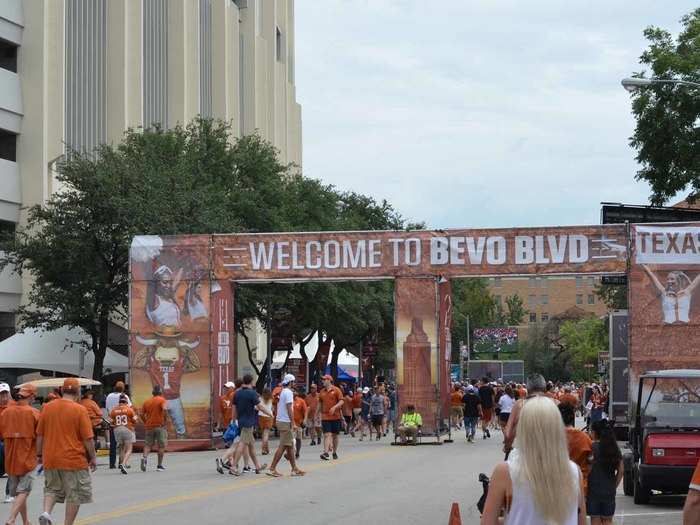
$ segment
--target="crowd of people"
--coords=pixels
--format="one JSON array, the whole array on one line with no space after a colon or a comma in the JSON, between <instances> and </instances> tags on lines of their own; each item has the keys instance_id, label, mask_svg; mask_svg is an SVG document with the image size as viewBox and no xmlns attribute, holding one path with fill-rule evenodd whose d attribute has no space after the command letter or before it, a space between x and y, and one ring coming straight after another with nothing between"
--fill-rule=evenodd
<instances>
[{"instance_id":1,"label":"crowd of people","mask_svg":"<svg viewBox=\"0 0 700 525\"><path fill-rule=\"evenodd\" d=\"M585 524L587 514L593 525L611 524L615 513L615 496L623 475L622 455L606 415L606 389L597 385L552 384L535 374L526 384L510 383L485 378L452 385L450 418L453 429L465 429L467 443L476 443L479 428L484 441L500 430L505 458L493 471L482 517L482 524L513 523ZM138 422L145 428L140 470L147 471L150 452L157 453L156 473L165 471L164 459L167 446L167 403L158 385L140 409L135 408L120 381L104 401L104 412L89 390L83 392L76 378L66 378L61 387L37 406L37 388L27 383L12 395L8 385L0 382L0 435L7 481L6 502L13 503L6 524L14 525L19 516L28 525L27 499L37 476L44 473L44 500L39 525L53 524L52 512L57 503L65 503L65 524L73 524L81 505L92 502L91 472L96 468L96 433L107 430L110 444L110 467L127 476ZM360 439L380 440L392 430L402 443L415 442L422 429L422 417L410 403L397 415L396 393L392 385L379 382L372 387L357 388L341 383L336 386L331 375L322 376L322 385L311 384L308 392L297 386L295 376L286 374L275 389L258 394L250 375L226 384L226 392L220 397L220 424L227 447L216 460L216 472L240 476L246 471L281 478L280 463L286 459L295 478L306 475L298 463L303 442L319 447L321 461L338 460L340 433ZM700 472L696 472L686 506L692 511L700 509ZM269 465L258 459L255 442L261 440L260 455L273 455ZM279 436L276 450L270 451L270 435L274 430ZM576 415L585 417L586 427L576 429Z\"/></svg>"}]
</instances>

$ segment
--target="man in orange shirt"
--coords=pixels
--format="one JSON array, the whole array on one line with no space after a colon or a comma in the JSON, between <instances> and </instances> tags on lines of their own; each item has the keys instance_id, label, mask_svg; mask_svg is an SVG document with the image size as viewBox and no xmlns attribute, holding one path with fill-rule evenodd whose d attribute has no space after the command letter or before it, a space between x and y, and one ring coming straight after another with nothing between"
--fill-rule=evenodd
<instances>
[{"instance_id":1,"label":"man in orange shirt","mask_svg":"<svg viewBox=\"0 0 700 525\"><path fill-rule=\"evenodd\" d=\"M691 480L683 511L683 525L700 525L700 460L696 466L693 476Z\"/></svg>"},{"instance_id":2,"label":"man in orange shirt","mask_svg":"<svg viewBox=\"0 0 700 525\"><path fill-rule=\"evenodd\" d=\"M570 386L565 386L563 389L563 393L560 398L560 405L568 405L572 407L575 413L579 405L579 400L577 396L573 394Z\"/></svg>"},{"instance_id":3,"label":"man in orange shirt","mask_svg":"<svg viewBox=\"0 0 700 525\"><path fill-rule=\"evenodd\" d=\"M39 525L52 525L51 513L56 503L66 503L64 524L73 525L81 504L92 503L92 491L90 470L96 470L96 456L94 447L92 426L86 409L77 402L80 392L80 386L76 378L65 378L62 388L62 398L45 405L39 419L37 431L38 436L36 445L38 456L42 458L45 470L44 499L44 511L39 517Z\"/></svg>"},{"instance_id":4,"label":"man in orange shirt","mask_svg":"<svg viewBox=\"0 0 700 525\"><path fill-rule=\"evenodd\" d=\"M310 390L305 400L309 409L308 434L310 435L311 439L310 445L321 444L322 431L320 413L317 412L319 400L316 383L312 383L310 386Z\"/></svg>"},{"instance_id":5,"label":"man in orange shirt","mask_svg":"<svg viewBox=\"0 0 700 525\"><path fill-rule=\"evenodd\" d=\"M323 378L324 387L319 394L319 404L316 412L321 412L322 427L324 435L324 451L320 456L322 460L329 460L331 451L333 459L338 459L337 453L339 440L338 435L341 429L341 409L344 403L344 397L340 389L333 385L333 378L329 375L324 375Z\"/></svg>"},{"instance_id":6,"label":"man in orange shirt","mask_svg":"<svg viewBox=\"0 0 700 525\"><path fill-rule=\"evenodd\" d=\"M10 386L6 383L0 383L0 416L6 408L15 404L10 395ZM4 455L4 449L2 441L0 439L0 475L5 476ZM14 498L9 493L9 484L6 484L6 491L5 489L6 496L5 503L11 503Z\"/></svg>"},{"instance_id":7,"label":"man in orange shirt","mask_svg":"<svg viewBox=\"0 0 700 525\"><path fill-rule=\"evenodd\" d=\"M0 417L0 437L4 440L5 456L5 465L8 476L9 495L15 498L6 525L14 525L18 514L22 516L23 523L29 523L27 513L27 499L32 489L34 477L34 470L37 464L36 445L36 432L39 416L39 412L31 406L37 391L33 385L26 385L19 390L19 401L14 405L5 408Z\"/></svg>"},{"instance_id":8,"label":"man in orange shirt","mask_svg":"<svg viewBox=\"0 0 700 525\"><path fill-rule=\"evenodd\" d=\"M362 405L362 397L361 388L358 386L353 394L351 402L352 406L353 420L353 429L352 436L355 437L355 432L360 431L361 433L362 427L361 413Z\"/></svg>"},{"instance_id":9,"label":"man in orange shirt","mask_svg":"<svg viewBox=\"0 0 700 525\"><path fill-rule=\"evenodd\" d=\"M129 405L129 401L126 395L122 395L119 399L119 405L111 411L110 416L114 434L118 449L119 457L119 462L118 467L121 473L127 475L127 467L132 452L133 442L135 441L134 426L138 419L134 411Z\"/></svg>"},{"instance_id":10,"label":"man in orange shirt","mask_svg":"<svg viewBox=\"0 0 700 525\"><path fill-rule=\"evenodd\" d=\"M463 407L462 403L463 393L459 385L455 384L450 395L451 411L451 423L453 428L461 429L463 417Z\"/></svg>"},{"instance_id":11,"label":"man in orange shirt","mask_svg":"<svg viewBox=\"0 0 700 525\"><path fill-rule=\"evenodd\" d=\"M582 473L584 494L587 494L587 489L588 477L591 471L593 450L591 437L586 433L575 428L575 415L574 408L567 404L560 404L559 409L566 429L567 441L570 460L578 465Z\"/></svg>"},{"instance_id":12,"label":"man in orange shirt","mask_svg":"<svg viewBox=\"0 0 700 525\"><path fill-rule=\"evenodd\" d=\"M343 418L345 430L344 431L347 436L350 432L353 438L354 436L354 430L352 426L352 403L353 399L351 391L347 391L344 395L344 402L341 410Z\"/></svg>"},{"instance_id":13,"label":"man in orange shirt","mask_svg":"<svg viewBox=\"0 0 700 525\"><path fill-rule=\"evenodd\" d=\"M158 462L156 470L160 472L166 471L163 465L164 456L167 445L166 415L167 409L167 401L162 395L162 391L160 385L154 385L152 392L153 397L144 402L142 409L142 414L145 427L145 439L142 458L140 466L141 470L145 472L147 468L147 458L152 447L156 446Z\"/></svg>"},{"instance_id":14,"label":"man in orange shirt","mask_svg":"<svg viewBox=\"0 0 700 525\"><path fill-rule=\"evenodd\" d=\"M227 381L224 386L226 390L223 395L219 397L220 411L220 420L219 427L225 431L228 427L232 418L232 408L233 398L236 388L235 382Z\"/></svg>"},{"instance_id":15,"label":"man in orange shirt","mask_svg":"<svg viewBox=\"0 0 700 525\"><path fill-rule=\"evenodd\" d=\"M297 388L294 393L293 412L296 429L294 434L295 442L295 456L298 460L300 456L300 452L303 434L303 429L307 423L307 419L308 407L303 395L299 388Z\"/></svg>"},{"instance_id":16,"label":"man in orange shirt","mask_svg":"<svg viewBox=\"0 0 700 525\"><path fill-rule=\"evenodd\" d=\"M94 393L91 389L87 389L84 394L80 402L81 405L85 407L88 412L93 428L93 432L95 435L95 443L97 449L97 433L102 430L103 421L102 412L99 406L94 400Z\"/></svg>"}]
</instances>

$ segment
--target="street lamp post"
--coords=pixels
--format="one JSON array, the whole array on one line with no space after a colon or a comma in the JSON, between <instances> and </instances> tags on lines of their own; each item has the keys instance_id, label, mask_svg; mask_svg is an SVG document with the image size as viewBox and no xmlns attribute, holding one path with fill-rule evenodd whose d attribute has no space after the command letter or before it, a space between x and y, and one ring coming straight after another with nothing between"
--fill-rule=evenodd
<instances>
[{"instance_id":1,"label":"street lamp post","mask_svg":"<svg viewBox=\"0 0 700 525\"><path fill-rule=\"evenodd\" d=\"M633 92L638 89L656 85L670 85L687 87L700 89L700 83L682 80L666 79L629 78L624 78L621 82L622 86L629 92Z\"/></svg>"}]
</instances>

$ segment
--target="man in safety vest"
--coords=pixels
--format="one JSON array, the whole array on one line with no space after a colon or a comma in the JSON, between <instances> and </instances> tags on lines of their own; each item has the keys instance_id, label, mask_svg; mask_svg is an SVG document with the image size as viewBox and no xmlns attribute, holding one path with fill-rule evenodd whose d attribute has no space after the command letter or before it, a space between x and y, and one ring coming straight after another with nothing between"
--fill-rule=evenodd
<instances>
[{"instance_id":1,"label":"man in safety vest","mask_svg":"<svg viewBox=\"0 0 700 525\"><path fill-rule=\"evenodd\" d=\"M422 425L422 419L420 414L415 411L415 406L411 404L406 406L406 412L402 415L398 429L398 433L403 445L407 442L407 437L410 437L413 443L416 444L416 437Z\"/></svg>"}]
</instances>

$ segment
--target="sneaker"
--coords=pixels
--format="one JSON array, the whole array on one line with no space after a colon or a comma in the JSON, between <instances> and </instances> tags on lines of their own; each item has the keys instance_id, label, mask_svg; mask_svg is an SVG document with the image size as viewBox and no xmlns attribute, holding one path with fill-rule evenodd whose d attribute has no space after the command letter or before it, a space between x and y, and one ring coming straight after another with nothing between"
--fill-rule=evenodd
<instances>
[{"instance_id":1,"label":"sneaker","mask_svg":"<svg viewBox=\"0 0 700 525\"><path fill-rule=\"evenodd\" d=\"M220 458L216 458L215 461L216 465L216 469L219 474L223 474L224 472L223 465L222 467L222 462Z\"/></svg>"},{"instance_id":2,"label":"sneaker","mask_svg":"<svg viewBox=\"0 0 700 525\"><path fill-rule=\"evenodd\" d=\"M142 472L145 472L147 467L147 458L143 457L142 456L140 464L140 468Z\"/></svg>"},{"instance_id":3,"label":"sneaker","mask_svg":"<svg viewBox=\"0 0 700 525\"><path fill-rule=\"evenodd\" d=\"M45 512L44 512L39 516L38 520L40 525L52 525L53 523L52 519L49 513Z\"/></svg>"},{"instance_id":4,"label":"sneaker","mask_svg":"<svg viewBox=\"0 0 700 525\"><path fill-rule=\"evenodd\" d=\"M334 460L337 460L338 458L338 456L336 452L333 452L332 456Z\"/></svg>"},{"instance_id":5,"label":"sneaker","mask_svg":"<svg viewBox=\"0 0 700 525\"><path fill-rule=\"evenodd\" d=\"M120 472L125 475L128 474L128 473L125 466L122 464L120 464L119 467Z\"/></svg>"},{"instance_id":6,"label":"sneaker","mask_svg":"<svg viewBox=\"0 0 700 525\"><path fill-rule=\"evenodd\" d=\"M9 495L5 497L4 503L10 503L14 502L15 498Z\"/></svg>"},{"instance_id":7,"label":"sneaker","mask_svg":"<svg viewBox=\"0 0 700 525\"><path fill-rule=\"evenodd\" d=\"M326 461L330 459L328 453L325 452L321 454L320 457L321 460L325 460Z\"/></svg>"},{"instance_id":8,"label":"sneaker","mask_svg":"<svg viewBox=\"0 0 700 525\"><path fill-rule=\"evenodd\" d=\"M314 446L316 444L314 440L311 440L310 445L310 446Z\"/></svg>"},{"instance_id":9,"label":"sneaker","mask_svg":"<svg viewBox=\"0 0 700 525\"><path fill-rule=\"evenodd\" d=\"M482 439L485 439L483 440L487 439L487 435L485 433L482 435Z\"/></svg>"},{"instance_id":10,"label":"sneaker","mask_svg":"<svg viewBox=\"0 0 700 525\"><path fill-rule=\"evenodd\" d=\"M158 465L156 471L161 472L167 471L166 470L166 468L162 465Z\"/></svg>"},{"instance_id":11,"label":"sneaker","mask_svg":"<svg viewBox=\"0 0 700 525\"><path fill-rule=\"evenodd\" d=\"M250 466L244 466L243 471L244 472L251 472L252 470Z\"/></svg>"}]
</instances>

